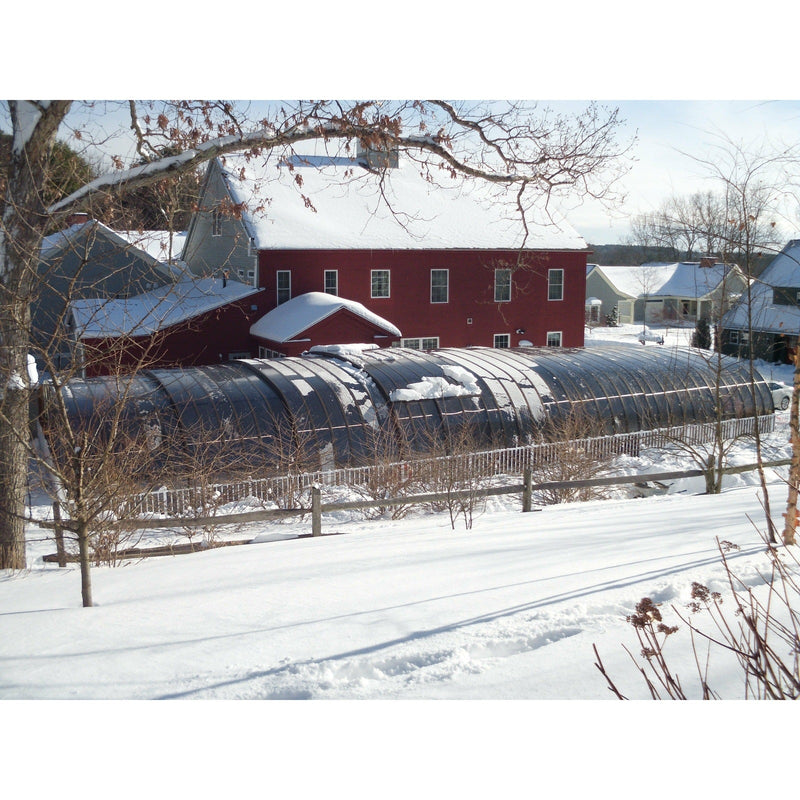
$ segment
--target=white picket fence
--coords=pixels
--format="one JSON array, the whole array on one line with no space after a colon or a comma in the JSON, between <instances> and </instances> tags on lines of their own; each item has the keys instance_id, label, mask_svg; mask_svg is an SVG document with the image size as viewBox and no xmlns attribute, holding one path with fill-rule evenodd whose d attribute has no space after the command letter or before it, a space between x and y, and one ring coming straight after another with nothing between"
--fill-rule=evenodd
<instances>
[{"instance_id":1,"label":"white picket fence","mask_svg":"<svg viewBox=\"0 0 800 800\"><path fill-rule=\"evenodd\" d=\"M138 496L132 504L135 513L173 517L189 516L213 504L217 506L253 498L267 505L288 509L309 502L305 497L312 486L390 486L421 479L436 467L441 458L382 464L259 478L202 486L164 488ZM661 448L677 440L695 444L714 441L716 423L705 423L564 442L535 444L498 450L490 450L446 457L451 462L458 461L457 467L474 476L489 477L504 475L519 476L527 469L557 460L560 453L571 447L578 447L599 457L610 458L620 454L638 455L644 449ZM726 420L721 423L723 439L731 439L755 433L756 418ZM774 414L757 417L760 433L768 433L774 429Z\"/></svg>"}]
</instances>

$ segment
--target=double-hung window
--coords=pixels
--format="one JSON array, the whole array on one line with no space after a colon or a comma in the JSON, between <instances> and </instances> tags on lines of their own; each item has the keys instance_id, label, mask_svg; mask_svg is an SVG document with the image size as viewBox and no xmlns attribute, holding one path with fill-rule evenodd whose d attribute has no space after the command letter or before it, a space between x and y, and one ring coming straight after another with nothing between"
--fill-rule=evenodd
<instances>
[{"instance_id":1,"label":"double-hung window","mask_svg":"<svg viewBox=\"0 0 800 800\"><path fill-rule=\"evenodd\" d=\"M561 347L562 343L562 331L551 331L547 333L547 337L546 342L548 347Z\"/></svg>"},{"instance_id":2,"label":"double-hung window","mask_svg":"<svg viewBox=\"0 0 800 800\"><path fill-rule=\"evenodd\" d=\"M494 302L510 302L511 298L511 270L507 268L499 268L494 270Z\"/></svg>"},{"instance_id":3,"label":"double-hung window","mask_svg":"<svg viewBox=\"0 0 800 800\"><path fill-rule=\"evenodd\" d=\"M431 269L431 282L430 303L447 303L449 298L449 270L445 269Z\"/></svg>"},{"instance_id":4,"label":"double-hung window","mask_svg":"<svg viewBox=\"0 0 800 800\"><path fill-rule=\"evenodd\" d=\"M495 334L493 338L494 344L494 348L499 348L503 349L510 348L510 334Z\"/></svg>"},{"instance_id":5,"label":"double-hung window","mask_svg":"<svg viewBox=\"0 0 800 800\"><path fill-rule=\"evenodd\" d=\"M564 278L564 269L548 269L548 300L553 301L558 301L563 300Z\"/></svg>"},{"instance_id":6,"label":"double-hung window","mask_svg":"<svg viewBox=\"0 0 800 800\"><path fill-rule=\"evenodd\" d=\"M286 302L291 299L291 271L287 270L280 270L276 272L277 300L277 304L279 305Z\"/></svg>"},{"instance_id":7,"label":"double-hung window","mask_svg":"<svg viewBox=\"0 0 800 800\"><path fill-rule=\"evenodd\" d=\"M390 270L371 270L371 298L390 298Z\"/></svg>"},{"instance_id":8,"label":"double-hung window","mask_svg":"<svg viewBox=\"0 0 800 800\"><path fill-rule=\"evenodd\" d=\"M324 270L324 291L325 293L338 296L338 270Z\"/></svg>"}]
</instances>

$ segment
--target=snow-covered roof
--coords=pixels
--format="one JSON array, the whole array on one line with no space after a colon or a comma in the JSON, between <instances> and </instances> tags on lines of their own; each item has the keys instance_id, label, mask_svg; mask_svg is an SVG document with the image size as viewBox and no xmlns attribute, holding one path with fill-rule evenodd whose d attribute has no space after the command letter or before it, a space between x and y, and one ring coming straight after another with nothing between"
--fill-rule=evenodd
<instances>
[{"instance_id":1,"label":"snow-covered roof","mask_svg":"<svg viewBox=\"0 0 800 800\"><path fill-rule=\"evenodd\" d=\"M138 248L146 252L155 259L162 262L180 260L186 237L186 232L173 232L165 230L148 230L142 231L132 230L130 231L116 231L117 234Z\"/></svg>"},{"instance_id":2,"label":"snow-covered roof","mask_svg":"<svg viewBox=\"0 0 800 800\"><path fill-rule=\"evenodd\" d=\"M800 240L790 240L780 253L770 262L757 281L753 281L751 287L751 298L752 312L748 321L746 296L725 314L722 321L723 327L735 329L747 329L751 323L754 329L765 332L795 334L800 330L800 308L793 305L774 303L773 287L780 288L800 288Z\"/></svg>"},{"instance_id":3,"label":"snow-covered roof","mask_svg":"<svg viewBox=\"0 0 800 800\"><path fill-rule=\"evenodd\" d=\"M97 298L77 300L70 304L74 325L79 338L101 338L121 336L142 336L182 322L260 291L251 286L229 280L224 288L220 279L185 277L173 284L162 286L137 296L128 298Z\"/></svg>"},{"instance_id":4,"label":"snow-covered roof","mask_svg":"<svg viewBox=\"0 0 800 800\"><path fill-rule=\"evenodd\" d=\"M740 301L725 314L721 322L722 327L741 330L749 328L751 322L754 330L777 333L797 334L800 329L800 308L792 305L774 304L772 287L758 283L753 283L751 290L752 313L749 321L748 317L746 296L742 297Z\"/></svg>"},{"instance_id":5,"label":"snow-covered roof","mask_svg":"<svg viewBox=\"0 0 800 800\"><path fill-rule=\"evenodd\" d=\"M396 336L401 336L400 330L390 322L370 311L360 303L330 294L318 292L311 292L296 297L276 307L251 326L250 333L256 337L276 342L285 342L294 338L303 331L340 310L345 309Z\"/></svg>"},{"instance_id":6,"label":"snow-covered roof","mask_svg":"<svg viewBox=\"0 0 800 800\"><path fill-rule=\"evenodd\" d=\"M637 266L596 266L594 272L603 274L611 285L621 294L631 297L647 296L652 298L663 297L702 298L716 289L732 266L718 263L702 268L698 262L681 262L672 264L650 263Z\"/></svg>"},{"instance_id":7,"label":"snow-covered roof","mask_svg":"<svg viewBox=\"0 0 800 800\"><path fill-rule=\"evenodd\" d=\"M158 260L145 250L97 220L90 220L85 222L74 224L43 238L40 247L40 257L44 260L55 256L68 247L75 246L84 234L89 234L93 236L103 236L115 243L121 248L133 249L139 252L139 256L152 261Z\"/></svg>"},{"instance_id":8,"label":"snow-covered roof","mask_svg":"<svg viewBox=\"0 0 800 800\"><path fill-rule=\"evenodd\" d=\"M790 240L780 253L773 259L761 274L760 280L770 286L777 287L795 287L800 286L800 240Z\"/></svg>"},{"instance_id":9,"label":"snow-covered roof","mask_svg":"<svg viewBox=\"0 0 800 800\"><path fill-rule=\"evenodd\" d=\"M527 237L514 204L514 191L503 192L483 181L452 177L447 169L425 168L402 154L398 165L379 176L348 155L314 154L323 145L303 145L309 151L286 160L276 153L250 160L244 155L226 156L220 167L234 203L244 203L243 221L258 249L468 249L587 249L586 241L562 218L550 219L542 206L527 209L526 218L529 229Z\"/></svg>"}]
</instances>

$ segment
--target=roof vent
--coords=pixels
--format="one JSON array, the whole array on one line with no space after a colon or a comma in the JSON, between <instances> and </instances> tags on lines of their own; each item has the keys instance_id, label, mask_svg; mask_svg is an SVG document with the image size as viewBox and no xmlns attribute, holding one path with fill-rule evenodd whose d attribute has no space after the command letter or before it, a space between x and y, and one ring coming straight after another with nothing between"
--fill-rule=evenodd
<instances>
[{"instance_id":1,"label":"roof vent","mask_svg":"<svg viewBox=\"0 0 800 800\"><path fill-rule=\"evenodd\" d=\"M371 147L366 147L359 142L357 149L356 157L359 162L364 162L369 169L378 169L397 168L399 164L399 154L397 148L386 149Z\"/></svg>"}]
</instances>

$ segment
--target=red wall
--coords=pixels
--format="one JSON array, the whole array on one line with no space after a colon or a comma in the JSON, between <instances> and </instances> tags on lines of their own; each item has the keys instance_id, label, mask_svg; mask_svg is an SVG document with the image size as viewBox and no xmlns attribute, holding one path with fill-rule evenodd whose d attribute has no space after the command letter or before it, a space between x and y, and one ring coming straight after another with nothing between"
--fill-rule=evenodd
<instances>
[{"instance_id":1,"label":"red wall","mask_svg":"<svg viewBox=\"0 0 800 800\"><path fill-rule=\"evenodd\" d=\"M230 354L246 352L255 357L258 353L258 346L249 333L249 327L272 307L267 302L267 292L260 292L165 329L154 336L117 340L86 339L83 343L86 356L86 376L110 374L118 369L205 365L227 361Z\"/></svg>"},{"instance_id":2,"label":"red wall","mask_svg":"<svg viewBox=\"0 0 800 800\"><path fill-rule=\"evenodd\" d=\"M584 346L584 324L586 252L525 252L526 267L514 271L511 302L498 304L493 301L494 267L515 267L520 255L518 251L439 250L435 251L379 251L295 250L291 251L261 251L259 255L260 284L272 304L276 302L276 270L290 270L292 274L292 296L324 289L324 270L338 269L339 295L361 303L400 328L404 338L439 336L441 347L457 347L474 345L493 346L493 334L509 333L514 347L523 339L545 346L547 331L562 331L562 346ZM449 303L433 305L430 300L430 269L449 269ZM389 269L391 273L390 298L370 299L370 273L371 269ZM547 301L547 271L552 268L564 269L564 300ZM523 329L525 334L515 334L516 329Z\"/></svg>"}]
</instances>

